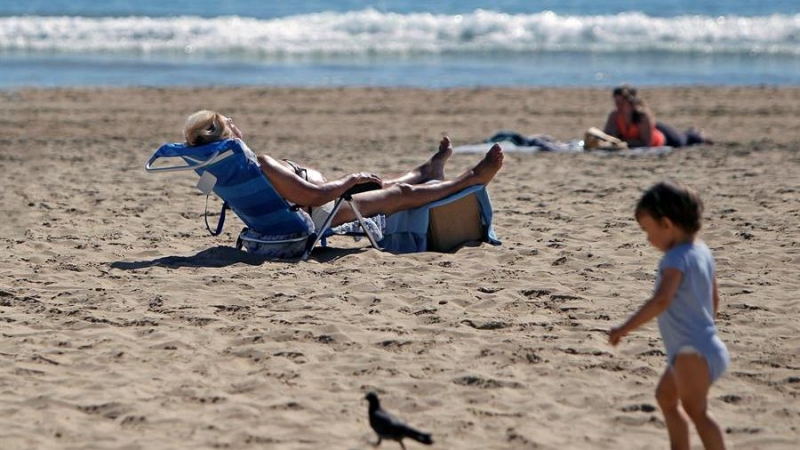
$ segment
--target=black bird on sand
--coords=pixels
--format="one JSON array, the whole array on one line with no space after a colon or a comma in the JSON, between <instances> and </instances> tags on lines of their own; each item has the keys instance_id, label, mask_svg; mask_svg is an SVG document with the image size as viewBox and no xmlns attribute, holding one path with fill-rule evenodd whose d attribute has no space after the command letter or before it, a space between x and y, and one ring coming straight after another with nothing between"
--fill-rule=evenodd
<instances>
[{"instance_id":1,"label":"black bird on sand","mask_svg":"<svg viewBox=\"0 0 800 450\"><path fill-rule=\"evenodd\" d=\"M421 432L412 428L381 408L379 399L373 391L364 396L369 403L369 422L371 427L378 434L378 441L373 445L377 447L384 439L397 441L404 450L406 449L402 441L405 438L409 438L424 444L429 445L434 444L430 434Z\"/></svg>"}]
</instances>

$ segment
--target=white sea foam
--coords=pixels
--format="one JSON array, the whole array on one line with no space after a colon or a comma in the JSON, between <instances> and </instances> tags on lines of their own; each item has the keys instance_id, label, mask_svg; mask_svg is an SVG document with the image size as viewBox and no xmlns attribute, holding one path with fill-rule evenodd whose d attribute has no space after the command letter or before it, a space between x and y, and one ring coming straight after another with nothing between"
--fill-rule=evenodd
<instances>
[{"instance_id":1,"label":"white sea foam","mask_svg":"<svg viewBox=\"0 0 800 450\"><path fill-rule=\"evenodd\" d=\"M399 55L559 52L565 51L611 53L655 52L725 54L770 54L800 56L800 14L757 17L720 17L690 16L659 18L636 13L602 16L568 16L547 12L525 15L516 15L480 10L465 15L401 14L365 10L357 12L308 14L267 20L240 17L201 18L197 17L154 18L148 17L105 18L17 16L0 18L0 52L21 52L201 55L232 55L249 58Z\"/></svg>"}]
</instances>

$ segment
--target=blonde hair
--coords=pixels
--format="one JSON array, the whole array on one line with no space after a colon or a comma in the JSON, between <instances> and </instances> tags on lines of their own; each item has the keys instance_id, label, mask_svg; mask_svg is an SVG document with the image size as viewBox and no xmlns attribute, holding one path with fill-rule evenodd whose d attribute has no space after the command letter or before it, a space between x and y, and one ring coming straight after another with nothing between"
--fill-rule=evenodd
<instances>
[{"instance_id":1,"label":"blonde hair","mask_svg":"<svg viewBox=\"0 0 800 450\"><path fill-rule=\"evenodd\" d=\"M231 128L223 115L213 111L205 110L201 110L190 115L186 120L184 127L184 137L187 144L191 146L202 145L232 137L233 133Z\"/></svg>"}]
</instances>

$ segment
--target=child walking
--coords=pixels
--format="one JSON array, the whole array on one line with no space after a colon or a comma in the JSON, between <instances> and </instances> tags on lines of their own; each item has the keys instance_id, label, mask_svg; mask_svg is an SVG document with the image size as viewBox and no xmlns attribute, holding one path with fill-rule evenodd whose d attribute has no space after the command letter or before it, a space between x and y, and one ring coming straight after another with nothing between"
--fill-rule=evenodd
<instances>
[{"instance_id":1,"label":"child walking","mask_svg":"<svg viewBox=\"0 0 800 450\"><path fill-rule=\"evenodd\" d=\"M719 426L710 416L707 410L707 399L710 387L725 371L729 363L728 351L718 336L714 322L719 306L719 298L714 259L708 246L696 237L700 229L703 206L701 199L693 190L677 182L661 182L646 191L636 206L635 217L646 235L649 243L664 253L659 265L654 295L623 324L610 330L609 339L611 345L616 346L624 336L656 317L668 358L668 365L656 389L656 398L665 418L672 449L690 449L688 418L693 422L706 449L724 449L723 435Z\"/></svg>"}]
</instances>

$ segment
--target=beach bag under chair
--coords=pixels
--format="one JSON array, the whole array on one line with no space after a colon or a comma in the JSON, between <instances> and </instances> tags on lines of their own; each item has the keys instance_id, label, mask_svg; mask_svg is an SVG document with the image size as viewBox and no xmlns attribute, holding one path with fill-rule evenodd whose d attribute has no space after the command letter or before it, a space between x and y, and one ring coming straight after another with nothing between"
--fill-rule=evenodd
<instances>
[{"instance_id":1,"label":"beach bag under chair","mask_svg":"<svg viewBox=\"0 0 800 450\"><path fill-rule=\"evenodd\" d=\"M499 245L491 225L491 204L484 186L474 186L444 199L419 208L384 217L363 218L352 199L352 195L381 187L374 183L361 184L353 187L335 201L333 209L320 228L315 230L313 220L301 207L292 205L280 196L258 166L255 155L242 140L227 139L202 146L188 146L182 143L163 144L147 161L145 168L147 172L160 172L194 170L200 177L197 187L208 196L212 191L224 201L216 228L212 229L208 223L208 210L205 216L206 226L212 236L222 233L226 210L231 209L246 225L237 237L237 248L275 259L307 259L317 243L334 234L365 236L373 247L398 253L426 251L437 238L428 239L432 217L436 223L436 209L473 195L476 212L477 231L465 232L462 226L458 231L461 235L445 239L452 250L454 240L474 238ZM357 216L356 221L332 229L330 225L334 216L346 200ZM185 164L155 167L157 160L181 158ZM451 217L451 222L464 223L463 218ZM448 222L445 217L438 222Z\"/></svg>"}]
</instances>

